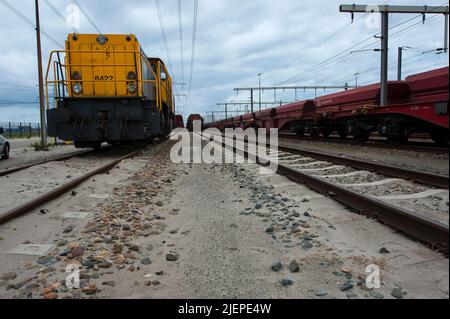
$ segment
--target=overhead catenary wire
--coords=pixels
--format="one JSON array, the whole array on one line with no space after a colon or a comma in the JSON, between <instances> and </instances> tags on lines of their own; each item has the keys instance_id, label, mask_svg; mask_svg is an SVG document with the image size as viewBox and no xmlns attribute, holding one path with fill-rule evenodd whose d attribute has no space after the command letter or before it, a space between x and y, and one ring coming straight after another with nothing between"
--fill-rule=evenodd
<instances>
[{"instance_id":1,"label":"overhead catenary wire","mask_svg":"<svg viewBox=\"0 0 450 319\"><path fill-rule=\"evenodd\" d=\"M185 77L184 68L184 48L183 29L182 10L182 0L178 0L178 8L179 28L180 46L180 50L181 70L181 77L183 84L184 82L184 75Z\"/></svg>"},{"instance_id":2,"label":"overhead catenary wire","mask_svg":"<svg viewBox=\"0 0 450 319\"><path fill-rule=\"evenodd\" d=\"M36 88L37 90L37 85L36 87L30 86L19 84L8 82L0 81L0 85L12 86L13 87L29 89L33 88L34 89Z\"/></svg>"},{"instance_id":3,"label":"overhead catenary wire","mask_svg":"<svg viewBox=\"0 0 450 319\"><path fill-rule=\"evenodd\" d=\"M343 58L346 58L349 54L345 55L345 53L358 46L381 34L382 33L378 33L373 36L367 38L350 47L327 59L323 61L318 64L311 67L302 72L283 81L275 85L280 85L300 80L305 75L336 62ZM424 24L422 21L399 31L393 34L391 38L394 37L402 32L406 32L411 30L414 27ZM391 30L403 25L408 22L423 16L420 14L406 20L400 23L389 28ZM366 48L378 43L378 40L365 46L359 49ZM425 21L426 23L434 19L433 17ZM439 6L442 7L449 3L447 2Z\"/></svg>"},{"instance_id":4,"label":"overhead catenary wire","mask_svg":"<svg viewBox=\"0 0 450 319\"><path fill-rule=\"evenodd\" d=\"M166 52L167 58L169 63L169 67L171 71L173 70L172 65L170 54L170 52L168 44L167 37L165 29L164 22L160 6L159 0L154 0L156 9L157 9L157 13L160 25L162 35Z\"/></svg>"},{"instance_id":5,"label":"overhead catenary wire","mask_svg":"<svg viewBox=\"0 0 450 319\"><path fill-rule=\"evenodd\" d=\"M300 80L306 76L306 75L316 71L324 67L337 62L341 62L352 54L350 50L373 38L371 37L365 39L354 45L342 51L326 60L321 62L315 66L311 67L299 74L279 84L278 85ZM391 37L391 39L397 37L400 33L400 32L404 33L412 30L432 21L438 16L436 15L424 22L416 23L395 33ZM362 50L371 46L378 44L378 41L373 42L358 49ZM399 26L404 24L406 22L403 22L391 27L390 29L393 29ZM412 20L414 19L408 19L408 22ZM414 17L417 18L418 16ZM345 55L343 54L348 53Z\"/></svg>"},{"instance_id":6,"label":"overhead catenary wire","mask_svg":"<svg viewBox=\"0 0 450 319\"><path fill-rule=\"evenodd\" d=\"M357 21L362 19L366 15L361 15L356 19L352 22L350 22L345 25L338 30L333 33L324 40L318 44L313 46L305 52L295 58L289 63L288 67L291 66L301 58L307 55L311 52L319 47L323 46L323 45L336 36L340 33L345 30Z\"/></svg>"},{"instance_id":7,"label":"overhead catenary wire","mask_svg":"<svg viewBox=\"0 0 450 319\"><path fill-rule=\"evenodd\" d=\"M11 11L19 17L24 21L35 29L36 29L36 24L32 21L29 19L16 8L12 5L6 0L0 0L0 4L2 4ZM63 48L59 42L53 38L41 28L40 33L55 44L60 48Z\"/></svg>"},{"instance_id":8,"label":"overhead catenary wire","mask_svg":"<svg viewBox=\"0 0 450 319\"><path fill-rule=\"evenodd\" d=\"M190 66L190 77L189 84L188 97L188 101L190 100L190 96L191 94L193 77L195 61L195 55L196 45L197 33L198 13L198 0L194 0L194 17L193 22L192 43L191 59Z\"/></svg>"},{"instance_id":9,"label":"overhead catenary wire","mask_svg":"<svg viewBox=\"0 0 450 319\"><path fill-rule=\"evenodd\" d=\"M65 22L66 22L66 18L54 5L51 1L52 0L44 0L44 1L50 8L53 12ZM71 28L73 32L77 33L76 32L78 31L74 28Z\"/></svg>"},{"instance_id":10,"label":"overhead catenary wire","mask_svg":"<svg viewBox=\"0 0 450 319\"><path fill-rule=\"evenodd\" d=\"M89 15L79 3L78 0L72 0L78 7L83 14L89 22L99 34L103 34L96 24L94 22Z\"/></svg>"}]
</instances>

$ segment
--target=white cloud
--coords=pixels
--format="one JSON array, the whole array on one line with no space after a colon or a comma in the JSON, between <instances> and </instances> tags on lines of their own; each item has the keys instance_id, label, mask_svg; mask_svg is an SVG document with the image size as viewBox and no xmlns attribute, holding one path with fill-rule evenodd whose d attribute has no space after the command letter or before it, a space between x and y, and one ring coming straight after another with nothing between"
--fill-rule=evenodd
<instances>
[{"instance_id":1,"label":"white cloud","mask_svg":"<svg viewBox=\"0 0 450 319\"><path fill-rule=\"evenodd\" d=\"M232 88L242 86L256 86L258 82L257 73L262 72L263 85L275 84L301 73L356 43L380 31L366 27L365 18L357 14L354 24L350 26L350 15L338 12L339 4L346 1L326 0L255 0L251 1L225 0L199 0L198 32L193 87L190 104L185 113L203 113L210 110L215 103L231 99L246 100L249 95L243 93L236 98ZM135 33L149 56L158 56L167 61L166 52L160 30L159 21L153 1L131 0L78 0L104 33ZM32 86L37 83L35 37L34 29L4 7L0 5L0 81ZM341 84L354 82L354 73L361 71L360 84L378 81L379 52L364 52L348 56L344 59L305 74L296 84ZM394 37L390 41L391 76L395 79L396 48L402 44L427 49L443 46L443 17L437 17L429 23ZM177 0L160 0L173 68L171 72L176 82L181 82L180 44L178 30ZM72 30L65 28L63 21L41 0L42 29L63 45L65 39ZM185 81L189 81L189 72L193 16L193 0L182 0L183 16ZM405 72L419 72L423 69L448 64L448 56L423 55L411 59L417 52L405 52ZM28 18L34 21L34 0L8 0ZM423 5L441 5L443 0L397 0L394 4ZM49 53L56 45L43 36L44 66L47 61ZM6 86L0 84L0 93L4 100L17 99L17 92L5 90ZM82 16L80 33L96 33L86 18ZM55 7L63 14L70 0L51 0ZM411 15L391 16L391 26L412 17ZM279 93L277 99L292 100L294 95ZM374 39L358 47L374 42L369 48L379 48L378 40ZM391 31L395 32L421 20L417 19ZM273 100L273 92L265 92L263 100ZM21 98L34 99L33 90ZM346 28L325 42L330 36L345 27ZM303 93L301 97L308 98L313 93ZM351 1L365 4L363 0ZM3 117L11 113L1 112ZM370 72L361 72L372 68Z\"/></svg>"}]
</instances>

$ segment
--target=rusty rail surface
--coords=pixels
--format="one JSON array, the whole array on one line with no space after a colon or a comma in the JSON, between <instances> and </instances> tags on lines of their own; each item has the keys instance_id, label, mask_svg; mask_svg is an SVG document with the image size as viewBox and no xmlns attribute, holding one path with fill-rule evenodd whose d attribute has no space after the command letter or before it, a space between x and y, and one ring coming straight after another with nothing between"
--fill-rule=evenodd
<instances>
[{"instance_id":1,"label":"rusty rail surface","mask_svg":"<svg viewBox=\"0 0 450 319\"><path fill-rule=\"evenodd\" d=\"M449 228L448 226L399 207L390 204L372 197L364 195L343 187L331 183L321 178L316 177L278 163L276 173L285 176L294 182L303 184L320 193L332 198L348 207L357 210L361 214L377 219L381 222L391 227L428 244L434 249L442 253L448 258L449 238ZM256 155L258 165L270 166L270 160ZM245 150L239 150L245 158L249 158L249 153ZM222 147L230 149L226 143L222 142ZM233 152L237 153L238 151L234 146Z\"/></svg>"},{"instance_id":2,"label":"rusty rail surface","mask_svg":"<svg viewBox=\"0 0 450 319\"><path fill-rule=\"evenodd\" d=\"M349 139L341 139L338 137L331 137L327 138L321 137L313 137L307 136L301 137L294 134L286 133L279 133L279 137L282 138L294 140L302 140L312 142L326 142L338 144L344 144L364 147L389 149L402 150L431 153L444 154L449 154L449 147L440 147L431 143L421 142L414 142L412 141L405 144L397 145L393 144L389 144L383 140L370 140L367 142L360 142Z\"/></svg>"},{"instance_id":3,"label":"rusty rail surface","mask_svg":"<svg viewBox=\"0 0 450 319\"><path fill-rule=\"evenodd\" d=\"M449 177L441 175L406 169L388 165L354 159L346 157L332 155L324 153L283 146L278 145L278 150L286 152L316 158L338 164L349 166L355 168L379 173L388 176L410 180L420 183L444 189L449 189Z\"/></svg>"},{"instance_id":4,"label":"rusty rail surface","mask_svg":"<svg viewBox=\"0 0 450 319\"><path fill-rule=\"evenodd\" d=\"M50 162L57 161L61 161L82 155L87 154L94 151L95 150L85 150L83 151L76 152L69 154L60 156L56 156L53 158L48 158L42 161L21 166L3 170L0 171L0 177L6 176L35 166L46 164Z\"/></svg>"}]
</instances>

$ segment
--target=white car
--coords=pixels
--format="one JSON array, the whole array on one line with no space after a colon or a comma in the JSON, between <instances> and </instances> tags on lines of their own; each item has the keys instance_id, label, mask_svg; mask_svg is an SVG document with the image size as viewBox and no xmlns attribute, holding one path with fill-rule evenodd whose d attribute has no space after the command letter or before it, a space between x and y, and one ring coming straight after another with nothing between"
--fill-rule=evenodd
<instances>
[{"instance_id":1,"label":"white car","mask_svg":"<svg viewBox=\"0 0 450 319\"><path fill-rule=\"evenodd\" d=\"M2 159L8 159L9 157L10 149L10 145L7 139L2 136L1 134L5 133L4 132L4 129L0 127L0 151L0 155Z\"/></svg>"}]
</instances>

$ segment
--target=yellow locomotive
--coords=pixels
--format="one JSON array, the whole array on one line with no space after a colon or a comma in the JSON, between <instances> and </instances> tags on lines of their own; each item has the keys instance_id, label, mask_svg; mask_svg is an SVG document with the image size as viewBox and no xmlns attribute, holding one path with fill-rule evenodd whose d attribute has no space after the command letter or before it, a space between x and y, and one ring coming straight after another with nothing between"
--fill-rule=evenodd
<instances>
[{"instance_id":1,"label":"yellow locomotive","mask_svg":"<svg viewBox=\"0 0 450 319\"><path fill-rule=\"evenodd\" d=\"M157 137L167 136L172 130L174 123L174 104L172 80L162 60L158 58L148 58L142 49L135 35L113 35L69 34L65 50L51 52L46 75L46 95L48 128L49 136L68 141L73 141L76 147L99 147L104 141L113 144L147 140Z\"/></svg>"}]
</instances>

